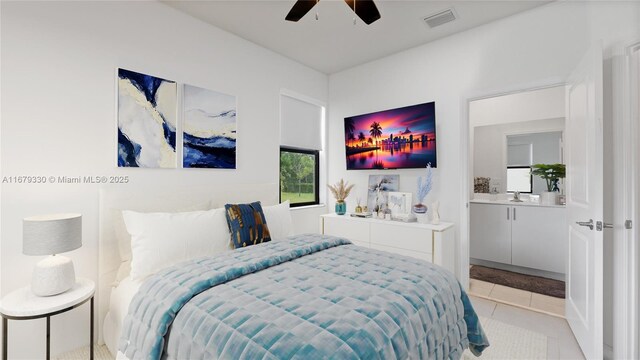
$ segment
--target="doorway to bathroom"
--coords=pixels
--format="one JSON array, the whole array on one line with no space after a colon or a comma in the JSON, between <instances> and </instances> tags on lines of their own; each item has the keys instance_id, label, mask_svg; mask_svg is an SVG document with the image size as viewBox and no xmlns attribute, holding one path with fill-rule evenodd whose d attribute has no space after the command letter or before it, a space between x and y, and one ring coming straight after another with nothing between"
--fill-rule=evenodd
<instances>
[{"instance_id":1,"label":"doorway to bathroom","mask_svg":"<svg viewBox=\"0 0 640 360\"><path fill-rule=\"evenodd\" d=\"M474 100L469 103L470 169L473 178L469 212L470 293L477 296L561 317L565 311L565 274L567 245L566 226L566 211L564 203L564 176L565 86L557 86Z\"/></svg>"}]
</instances>

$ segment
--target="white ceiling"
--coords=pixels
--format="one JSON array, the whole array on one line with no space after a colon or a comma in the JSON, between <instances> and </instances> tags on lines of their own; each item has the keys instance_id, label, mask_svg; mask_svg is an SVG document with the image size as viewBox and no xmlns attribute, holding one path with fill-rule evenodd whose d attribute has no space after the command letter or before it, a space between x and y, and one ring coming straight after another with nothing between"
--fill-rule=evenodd
<instances>
[{"instance_id":1,"label":"white ceiling","mask_svg":"<svg viewBox=\"0 0 640 360\"><path fill-rule=\"evenodd\" d=\"M486 1L482 0L460 1L425 1L375 0L382 18L368 26L358 19L357 24L353 24L353 13L343 0L322 0L302 19L296 23L283 20L296 0L228 1L176 1L160 0L172 7L324 73L330 74L450 35L548 3L550 0L536 0ZM451 7L454 8L459 19L430 30L422 19ZM316 11L319 15L319 20L315 20Z\"/></svg>"}]
</instances>

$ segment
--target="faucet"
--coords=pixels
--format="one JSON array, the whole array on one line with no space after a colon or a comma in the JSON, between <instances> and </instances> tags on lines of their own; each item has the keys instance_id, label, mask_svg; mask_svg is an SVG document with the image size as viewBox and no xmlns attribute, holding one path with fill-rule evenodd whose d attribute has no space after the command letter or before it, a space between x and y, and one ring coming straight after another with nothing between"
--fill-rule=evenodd
<instances>
[{"instance_id":1,"label":"faucet","mask_svg":"<svg viewBox=\"0 0 640 360\"><path fill-rule=\"evenodd\" d=\"M522 202L522 200L520 198L520 193L519 191L515 191L513 197L512 202Z\"/></svg>"}]
</instances>

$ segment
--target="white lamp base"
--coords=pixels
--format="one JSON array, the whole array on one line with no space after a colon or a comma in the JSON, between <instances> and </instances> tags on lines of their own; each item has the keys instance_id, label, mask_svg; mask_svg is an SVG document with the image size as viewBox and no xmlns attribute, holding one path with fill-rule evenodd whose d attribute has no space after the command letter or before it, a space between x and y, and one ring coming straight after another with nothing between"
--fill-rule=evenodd
<instances>
[{"instance_id":1,"label":"white lamp base","mask_svg":"<svg viewBox=\"0 0 640 360\"><path fill-rule=\"evenodd\" d=\"M34 294L38 296L50 296L62 293L72 288L75 283L75 273L72 261L66 257L58 255L54 255L39 261L33 271L31 289Z\"/></svg>"}]
</instances>

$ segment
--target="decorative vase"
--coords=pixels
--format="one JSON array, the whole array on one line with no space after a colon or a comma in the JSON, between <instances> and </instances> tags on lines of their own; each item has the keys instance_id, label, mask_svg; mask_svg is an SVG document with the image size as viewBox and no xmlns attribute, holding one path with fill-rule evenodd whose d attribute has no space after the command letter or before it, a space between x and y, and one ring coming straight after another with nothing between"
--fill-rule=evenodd
<instances>
[{"instance_id":1,"label":"decorative vase","mask_svg":"<svg viewBox=\"0 0 640 360\"><path fill-rule=\"evenodd\" d=\"M424 214L426 213L428 209L427 206L421 203L420 203L413 205L413 212L417 214Z\"/></svg>"},{"instance_id":2,"label":"decorative vase","mask_svg":"<svg viewBox=\"0 0 640 360\"><path fill-rule=\"evenodd\" d=\"M344 201L337 201L335 205L335 211L337 215L344 215L346 212L346 202Z\"/></svg>"},{"instance_id":3,"label":"decorative vase","mask_svg":"<svg viewBox=\"0 0 640 360\"><path fill-rule=\"evenodd\" d=\"M439 206L439 201L435 201L432 205L432 224L437 225L440 223Z\"/></svg>"},{"instance_id":4,"label":"decorative vase","mask_svg":"<svg viewBox=\"0 0 640 360\"><path fill-rule=\"evenodd\" d=\"M557 197L558 193L556 192L550 192L546 191L548 192L542 192L540 195L540 204L543 205L556 205L557 203Z\"/></svg>"},{"instance_id":5,"label":"decorative vase","mask_svg":"<svg viewBox=\"0 0 640 360\"><path fill-rule=\"evenodd\" d=\"M386 204L385 207L382 211L384 215L384 220L391 220L392 218L392 212Z\"/></svg>"},{"instance_id":6,"label":"decorative vase","mask_svg":"<svg viewBox=\"0 0 640 360\"><path fill-rule=\"evenodd\" d=\"M419 223L427 224L429 223L428 216L426 213L420 214L419 213L415 214L416 217L416 221Z\"/></svg>"}]
</instances>

